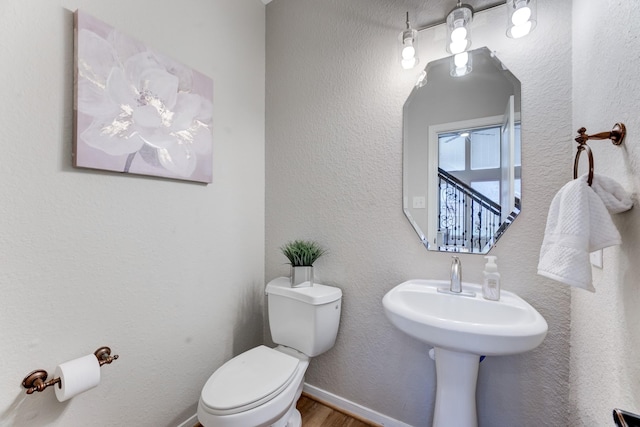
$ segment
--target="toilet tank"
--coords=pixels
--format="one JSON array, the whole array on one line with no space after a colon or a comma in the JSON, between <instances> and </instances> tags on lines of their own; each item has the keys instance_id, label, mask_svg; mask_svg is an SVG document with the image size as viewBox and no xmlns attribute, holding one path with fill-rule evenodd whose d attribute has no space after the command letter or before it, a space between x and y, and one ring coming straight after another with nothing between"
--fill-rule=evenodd
<instances>
[{"instance_id":1,"label":"toilet tank","mask_svg":"<svg viewBox=\"0 0 640 427\"><path fill-rule=\"evenodd\" d=\"M321 354L333 347L337 335L340 317L342 292L339 288L318 284L308 287L290 287L290 278L280 277L267 284L269 322L272 339L274 343L295 349L311 357Z\"/></svg>"}]
</instances>

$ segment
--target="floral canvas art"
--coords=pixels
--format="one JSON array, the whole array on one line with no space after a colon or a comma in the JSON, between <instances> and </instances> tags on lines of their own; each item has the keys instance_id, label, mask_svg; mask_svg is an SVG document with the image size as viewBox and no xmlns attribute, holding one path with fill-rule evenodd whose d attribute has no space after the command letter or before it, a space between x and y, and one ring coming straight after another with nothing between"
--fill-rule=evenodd
<instances>
[{"instance_id":1,"label":"floral canvas art","mask_svg":"<svg viewBox=\"0 0 640 427\"><path fill-rule=\"evenodd\" d=\"M213 82L209 77L148 48L143 44L82 11L75 11L76 58L75 77L75 125L73 162L76 167L97 169L210 183L212 179L212 132Z\"/></svg>"}]
</instances>

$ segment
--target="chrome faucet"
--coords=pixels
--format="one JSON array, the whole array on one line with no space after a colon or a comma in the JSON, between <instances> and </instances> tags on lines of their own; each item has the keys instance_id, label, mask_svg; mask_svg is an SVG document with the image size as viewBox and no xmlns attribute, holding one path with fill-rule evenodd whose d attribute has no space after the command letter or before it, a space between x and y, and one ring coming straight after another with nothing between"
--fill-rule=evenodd
<instances>
[{"instance_id":1,"label":"chrome faucet","mask_svg":"<svg viewBox=\"0 0 640 427\"><path fill-rule=\"evenodd\" d=\"M461 262L458 256L452 256L451 273L450 292L457 293L462 293L462 269Z\"/></svg>"},{"instance_id":2,"label":"chrome faucet","mask_svg":"<svg viewBox=\"0 0 640 427\"><path fill-rule=\"evenodd\" d=\"M476 293L474 291L464 290L462 288L462 267L461 262L458 256L452 256L452 260L450 278L450 288L442 287L438 287L437 291L441 293L469 297L475 297Z\"/></svg>"}]
</instances>

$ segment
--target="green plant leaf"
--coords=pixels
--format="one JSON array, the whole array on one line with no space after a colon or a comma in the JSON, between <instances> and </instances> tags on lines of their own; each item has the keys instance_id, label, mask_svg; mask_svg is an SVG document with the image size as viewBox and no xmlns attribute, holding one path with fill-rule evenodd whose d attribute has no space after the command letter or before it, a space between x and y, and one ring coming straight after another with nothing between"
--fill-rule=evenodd
<instances>
[{"instance_id":1,"label":"green plant leaf","mask_svg":"<svg viewBox=\"0 0 640 427\"><path fill-rule=\"evenodd\" d=\"M315 261L321 256L326 253L326 250L320 246L316 241L296 240L291 242L289 242L280 248L282 252L287 258L292 266L312 266Z\"/></svg>"}]
</instances>

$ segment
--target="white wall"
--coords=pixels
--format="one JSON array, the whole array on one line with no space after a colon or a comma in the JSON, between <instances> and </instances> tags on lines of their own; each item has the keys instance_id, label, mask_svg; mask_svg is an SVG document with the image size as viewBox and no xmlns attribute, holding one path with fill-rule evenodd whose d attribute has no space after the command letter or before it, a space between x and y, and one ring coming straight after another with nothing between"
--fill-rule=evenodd
<instances>
[{"instance_id":1,"label":"white wall","mask_svg":"<svg viewBox=\"0 0 640 427\"><path fill-rule=\"evenodd\" d=\"M175 1L4 0L0 2L0 58L3 67L0 82L0 123L2 146L0 177L0 426L76 426L89 424L103 426L174 426L194 414L200 391L208 376L229 357L262 341L261 311L264 268L264 5L257 0L195 0ZM73 69L73 11L78 7L214 79L214 134L213 183L208 185L74 169L71 165ZM52 373L59 363L93 352L101 345L109 345L121 358L103 369L101 386L62 404L57 402L52 389L27 397L20 384L25 374L40 367ZM242 31L242 43L231 43L238 30Z\"/></svg>"},{"instance_id":2,"label":"white wall","mask_svg":"<svg viewBox=\"0 0 640 427\"><path fill-rule=\"evenodd\" d=\"M398 61L397 38L404 25L404 11L429 15L430 2L351 0L276 0L267 7L266 279L289 274L278 248L289 239L315 238L331 252L315 264L319 282L340 286L344 292L343 315L336 347L311 361L307 382L413 426L430 426L435 388L435 364L427 357L428 347L394 329L382 313L381 299L390 288L410 278L448 278L450 256L426 251L402 211L402 106L421 70L403 71ZM538 1L539 23L535 32L525 39L511 40L504 37L505 13L503 8L477 15L474 27L474 47L488 45L522 82L523 162L523 211L491 254L497 255L505 289L515 291L537 308L548 321L550 330L545 342L536 350L523 355L487 358L480 366L478 390L480 426L551 426L568 425L570 290L535 274L548 206L555 192L570 178L572 161L571 62L571 0ZM443 27L421 34L419 55L423 65L445 55ZM480 281L484 259L478 255L461 255L465 280Z\"/></svg>"},{"instance_id":3,"label":"white wall","mask_svg":"<svg viewBox=\"0 0 640 427\"><path fill-rule=\"evenodd\" d=\"M594 141L589 143L594 153L595 172L613 177L634 195L635 206L631 211L614 216L614 221L622 235L622 245L604 249L604 270L594 269L595 295L578 289L572 292L571 319L571 396L572 425L582 426L612 425L611 412L616 406L640 414L640 367L637 360L640 349L640 284L637 279L640 275L640 203L637 196L640 189L640 150L638 104L640 97L640 81L637 76L640 63L637 46L640 36L638 25L640 14L636 3L610 0L596 0L587 2L574 2L573 57L573 130L585 126L589 133L609 131L615 122L625 122L629 134L621 147L615 147L608 141ZM583 155L580 163L588 163Z\"/></svg>"}]
</instances>

